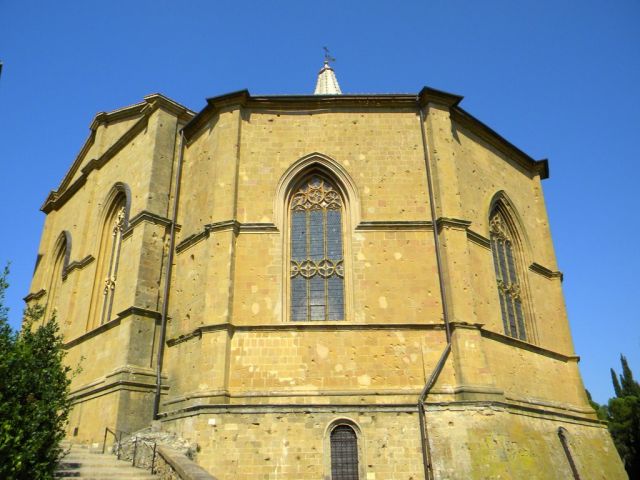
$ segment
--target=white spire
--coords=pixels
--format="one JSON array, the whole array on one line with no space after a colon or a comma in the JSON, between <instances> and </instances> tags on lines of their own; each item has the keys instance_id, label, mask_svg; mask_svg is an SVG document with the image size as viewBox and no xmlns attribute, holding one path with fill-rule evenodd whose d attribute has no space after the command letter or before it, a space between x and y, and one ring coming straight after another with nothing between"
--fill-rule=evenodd
<instances>
[{"instance_id":1,"label":"white spire","mask_svg":"<svg viewBox=\"0 0 640 480\"><path fill-rule=\"evenodd\" d=\"M330 57L326 56L324 62L323 68L319 71L316 85L314 93L316 95L338 95L342 94L341 90L334 72L331 66L329 65Z\"/></svg>"}]
</instances>

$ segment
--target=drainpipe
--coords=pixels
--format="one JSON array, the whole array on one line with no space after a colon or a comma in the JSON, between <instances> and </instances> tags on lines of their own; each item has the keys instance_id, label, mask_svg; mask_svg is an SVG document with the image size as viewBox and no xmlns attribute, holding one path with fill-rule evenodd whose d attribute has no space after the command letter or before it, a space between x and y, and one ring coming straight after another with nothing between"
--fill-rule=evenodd
<instances>
[{"instance_id":1,"label":"drainpipe","mask_svg":"<svg viewBox=\"0 0 640 480\"><path fill-rule=\"evenodd\" d=\"M184 148L184 132L180 130L179 154L177 168L176 167L175 191L170 229L170 236L168 258L166 270L161 317L161 325L158 351L156 365L156 388L154 400L153 415L154 420L158 418L160 404L162 381L161 377L162 371L164 350L165 344L168 306L169 300L168 301L170 286L175 246L175 235L181 179Z\"/></svg>"},{"instance_id":2,"label":"drainpipe","mask_svg":"<svg viewBox=\"0 0 640 480\"><path fill-rule=\"evenodd\" d=\"M451 333L449 321L449 314L446 297L441 248L438 232L437 216L430 157L424 123L426 118L418 96L418 108L425 165L433 233L441 300L443 309L443 317L447 344L442 353L439 360L427 381L419 397L417 406L419 415L424 473L426 480L434 480L434 475L426 421L426 412L424 403L428 394L435 383L445 364L451 349Z\"/></svg>"}]
</instances>

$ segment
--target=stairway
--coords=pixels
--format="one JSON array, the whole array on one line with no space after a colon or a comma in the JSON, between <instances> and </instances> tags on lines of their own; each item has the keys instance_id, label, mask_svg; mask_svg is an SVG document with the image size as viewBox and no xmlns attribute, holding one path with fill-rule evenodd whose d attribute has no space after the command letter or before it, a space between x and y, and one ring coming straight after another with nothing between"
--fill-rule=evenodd
<instances>
[{"instance_id":1,"label":"stairway","mask_svg":"<svg viewBox=\"0 0 640 480\"><path fill-rule=\"evenodd\" d=\"M158 479L157 475L151 475L149 471L133 467L130 462L118 460L115 455L109 454L95 453L89 450L88 446L78 445L70 445L70 447L65 446L65 452L68 452L60 461L54 477L58 479L78 479L105 480L120 479L124 480L153 479Z\"/></svg>"}]
</instances>

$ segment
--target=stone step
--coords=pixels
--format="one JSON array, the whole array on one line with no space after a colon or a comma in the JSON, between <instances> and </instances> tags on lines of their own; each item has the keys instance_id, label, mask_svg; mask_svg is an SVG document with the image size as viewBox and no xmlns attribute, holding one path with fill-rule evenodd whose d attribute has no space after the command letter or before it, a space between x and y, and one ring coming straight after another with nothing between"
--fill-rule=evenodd
<instances>
[{"instance_id":1,"label":"stone step","mask_svg":"<svg viewBox=\"0 0 640 480\"><path fill-rule=\"evenodd\" d=\"M149 473L149 471L139 468L133 467L130 462L122 460L117 460L115 455L92 451L88 446L74 445L63 445L65 454L61 459L55 474L56 480L72 479L97 480L118 479L129 480L157 479L158 477Z\"/></svg>"}]
</instances>

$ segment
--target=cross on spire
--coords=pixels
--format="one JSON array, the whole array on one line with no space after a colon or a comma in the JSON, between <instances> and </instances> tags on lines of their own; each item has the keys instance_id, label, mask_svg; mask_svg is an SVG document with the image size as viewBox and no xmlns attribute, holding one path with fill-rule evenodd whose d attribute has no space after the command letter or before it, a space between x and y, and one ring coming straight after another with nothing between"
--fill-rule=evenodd
<instances>
[{"instance_id":1,"label":"cross on spire","mask_svg":"<svg viewBox=\"0 0 640 480\"><path fill-rule=\"evenodd\" d=\"M330 55L329 49L325 46L323 48L324 52L324 64L321 70L319 71L316 85L314 93L316 95L340 95L342 93L333 69L330 64L336 61L336 59Z\"/></svg>"}]
</instances>

